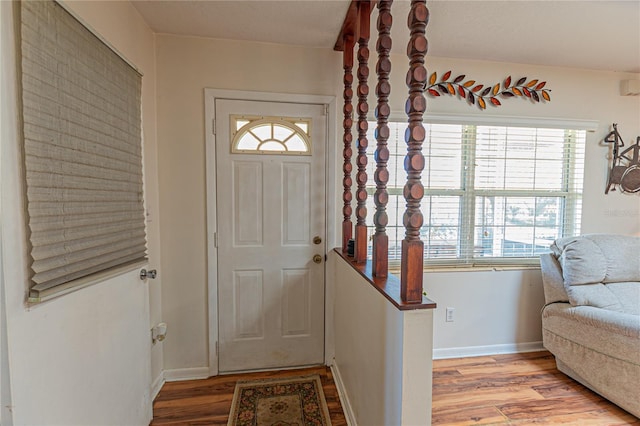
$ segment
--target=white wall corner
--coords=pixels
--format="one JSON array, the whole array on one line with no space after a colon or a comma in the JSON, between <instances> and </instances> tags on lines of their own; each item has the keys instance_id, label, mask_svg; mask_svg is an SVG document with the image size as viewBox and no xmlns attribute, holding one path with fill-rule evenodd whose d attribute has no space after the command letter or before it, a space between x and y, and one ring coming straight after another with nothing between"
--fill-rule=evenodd
<instances>
[{"instance_id":1,"label":"white wall corner","mask_svg":"<svg viewBox=\"0 0 640 426\"><path fill-rule=\"evenodd\" d=\"M354 413L338 366L335 362L335 358L330 366L334 380L340 400L344 415L348 426L357 426Z\"/></svg>"},{"instance_id":2,"label":"white wall corner","mask_svg":"<svg viewBox=\"0 0 640 426\"><path fill-rule=\"evenodd\" d=\"M429 355L433 349L433 309L404 311L403 315L402 364L402 410L401 419L402 425L420 425L427 426L431 425L432 404L432 359Z\"/></svg>"},{"instance_id":3,"label":"white wall corner","mask_svg":"<svg viewBox=\"0 0 640 426\"><path fill-rule=\"evenodd\" d=\"M153 402L159 393L163 386L165 382L164 375L164 371L162 371L154 380L151 386L151 400L152 404Z\"/></svg>"}]
</instances>

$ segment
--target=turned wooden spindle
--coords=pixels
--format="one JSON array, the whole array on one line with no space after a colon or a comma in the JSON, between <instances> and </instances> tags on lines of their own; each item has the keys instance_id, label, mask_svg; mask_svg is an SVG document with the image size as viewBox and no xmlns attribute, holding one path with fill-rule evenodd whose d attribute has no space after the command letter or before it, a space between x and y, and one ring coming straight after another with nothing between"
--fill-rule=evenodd
<instances>
[{"instance_id":1,"label":"turned wooden spindle","mask_svg":"<svg viewBox=\"0 0 640 426\"><path fill-rule=\"evenodd\" d=\"M368 62L369 55L368 42L370 35L370 1L359 2L358 13L358 49L357 53L358 63L357 75L358 79L357 93L358 97L357 109L358 113L358 141L357 146L358 150L357 163L358 171L356 175L357 186L356 197L357 202L356 213L355 240L355 253L354 260L360 263L365 262L367 257L367 232L366 221L367 211L366 206L367 194L366 190L367 176L366 170L368 141L367 136L368 125L367 121L368 105L367 100L369 89L367 82L369 73Z\"/></svg>"},{"instance_id":2,"label":"turned wooden spindle","mask_svg":"<svg viewBox=\"0 0 640 426\"><path fill-rule=\"evenodd\" d=\"M352 117L353 109L352 101L353 93L352 87L353 79L352 71L353 65L354 37L348 35L344 40L343 62L344 74L343 80L344 86L343 94L344 100L343 114L344 112L343 126L344 130L343 141L344 145L343 152L344 163L343 168L344 175L343 180L343 200L344 204L343 209L342 238L342 251L347 253L348 242L352 237L352 223L351 219L352 211L351 203L352 199L352 177L351 179L352 165L351 161L352 155L352 127L353 121Z\"/></svg>"},{"instance_id":3,"label":"turned wooden spindle","mask_svg":"<svg viewBox=\"0 0 640 426\"><path fill-rule=\"evenodd\" d=\"M421 302L423 287L423 243L420 239L420 229L423 224L423 216L420 210L420 203L424 193L424 189L421 179L421 173L425 165L425 161L422 151L422 144L425 138L425 130L422 124L423 115L426 109L426 100L423 93L427 77L427 73L424 63L424 58L428 48L428 43L424 33L429 17L429 13L424 0L411 0L411 8L408 19L408 25L410 32L410 39L407 49L407 54L409 58L409 70L405 79L410 92L404 108L410 120L405 135L405 140L407 144L407 154L405 158L404 166L408 176L403 193L406 200L406 210L403 217L403 221L406 231L402 246L401 277L401 297L404 302Z\"/></svg>"},{"instance_id":4,"label":"turned wooden spindle","mask_svg":"<svg viewBox=\"0 0 640 426\"><path fill-rule=\"evenodd\" d=\"M375 152L376 168L374 175L374 179L376 183L376 191L374 195L376 210L374 217L375 232L373 241L372 274L379 277L386 277L388 273L388 236L385 231L388 220L386 209L389 197L387 187L389 176L387 165L389 158L389 151L387 145L389 134L388 120L390 109L388 101L391 89L389 81L389 76L391 69L389 54L392 47L392 40L390 34L392 23L391 6L394 0L379 0L378 5L379 13L377 22L378 38L376 45L378 56L376 71L378 78L376 93L378 101L375 113L377 120L377 126L375 134L377 142L377 147Z\"/></svg>"}]
</instances>

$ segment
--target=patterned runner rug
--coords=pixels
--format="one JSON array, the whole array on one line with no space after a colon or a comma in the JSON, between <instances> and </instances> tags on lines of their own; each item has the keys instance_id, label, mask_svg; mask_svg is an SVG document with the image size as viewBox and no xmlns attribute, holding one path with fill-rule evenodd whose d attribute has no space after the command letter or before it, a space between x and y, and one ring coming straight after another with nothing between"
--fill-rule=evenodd
<instances>
[{"instance_id":1,"label":"patterned runner rug","mask_svg":"<svg viewBox=\"0 0 640 426\"><path fill-rule=\"evenodd\" d=\"M247 425L258 426L330 426L331 422L319 375L311 375L276 379L269 379L254 381L238 381L235 388L228 426L243 426Z\"/></svg>"}]
</instances>

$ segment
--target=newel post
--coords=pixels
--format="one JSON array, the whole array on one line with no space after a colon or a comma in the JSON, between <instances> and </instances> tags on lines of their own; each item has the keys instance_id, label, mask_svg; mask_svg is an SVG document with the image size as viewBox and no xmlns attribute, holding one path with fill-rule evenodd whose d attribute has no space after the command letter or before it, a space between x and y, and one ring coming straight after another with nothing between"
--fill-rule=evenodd
<instances>
[{"instance_id":1,"label":"newel post","mask_svg":"<svg viewBox=\"0 0 640 426\"><path fill-rule=\"evenodd\" d=\"M424 64L424 60L428 47L425 30L429 17L429 13L424 0L412 0L408 20L408 25L410 32L410 39L407 49L407 54L409 58L409 70L407 74L406 81L409 91L409 95L405 105L405 110L409 118L409 123L405 133L405 140L407 144L407 154L403 163L408 176L403 192L406 202L406 210L403 217L403 221L406 231L402 246L401 279L401 299L406 302L418 302L422 301L423 283L423 268L424 254L423 243L420 239L420 230L423 224L423 216L420 209L420 204L424 194L424 189L421 179L421 173L425 165L425 161L422 151L422 144L425 138L425 130L422 124L423 115L426 109L426 100L423 93L427 78L427 72Z\"/></svg>"}]
</instances>

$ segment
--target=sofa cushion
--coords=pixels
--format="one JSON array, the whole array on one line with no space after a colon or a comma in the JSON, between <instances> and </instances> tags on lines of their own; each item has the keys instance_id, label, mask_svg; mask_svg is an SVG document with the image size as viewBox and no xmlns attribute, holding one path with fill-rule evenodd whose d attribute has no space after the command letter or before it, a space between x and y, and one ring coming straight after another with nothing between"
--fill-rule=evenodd
<instances>
[{"instance_id":1,"label":"sofa cushion","mask_svg":"<svg viewBox=\"0 0 640 426\"><path fill-rule=\"evenodd\" d=\"M569 237L556 240L551 248L562 267L563 283L570 302L574 306L591 306L636 315L640 314L640 238L620 235L592 234L579 237Z\"/></svg>"},{"instance_id":2,"label":"sofa cushion","mask_svg":"<svg viewBox=\"0 0 640 426\"><path fill-rule=\"evenodd\" d=\"M633 282L628 282L610 283L606 285L606 288L616 297L620 304L620 308L615 310L623 313L640 316L640 282L635 281ZM640 322L640 318L638 318L639 324Z\"/></svg>"},{"instance_id":3,"label":"sofa cushion","mask_svg":"<svg viewBox=\"0 0 640 426\"><path fill-rule=\"evenodd\" d=\"M640 281L640 238L622 235L600 234L591 234L578 237L569 237L556 240L552 246L552 250L562 265L563 275L565 285L570 286L599 283Z\"/></svg>"}]
</instances>

